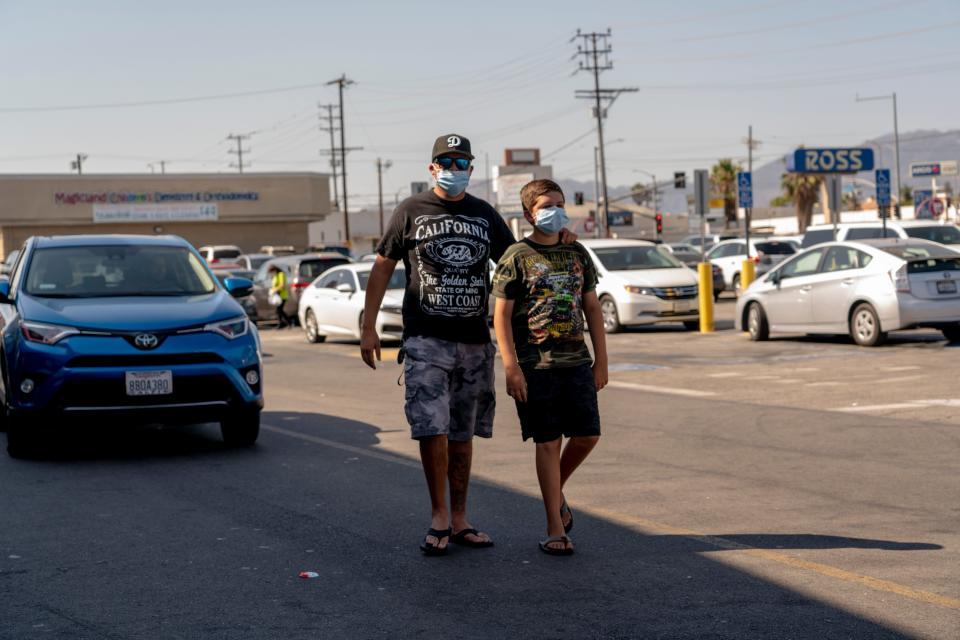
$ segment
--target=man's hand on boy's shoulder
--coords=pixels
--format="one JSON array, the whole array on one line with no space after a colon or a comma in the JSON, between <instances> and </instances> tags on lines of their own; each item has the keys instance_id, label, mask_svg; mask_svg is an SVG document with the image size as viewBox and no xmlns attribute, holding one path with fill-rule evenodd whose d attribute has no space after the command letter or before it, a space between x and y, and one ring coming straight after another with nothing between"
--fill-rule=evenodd
<instances>
[{"instance_id":1,"label":"man's hand on boy's shoulder","mask_svg":"<svg viewBox=\"0 0 960 640\"><path fill-rule=\"evenodd\" d=\"M560 240L561 244L568 245L575 243L579 239L578 235L565 227L560 230Z\"/></svg>"},{"instance_id":2,"label":"man's hand on boy's shoulder","mask_svg":"<svg viewBox=\"0 0 960 640\"><path fill-rule=\"evenodd\" d=\"M592 367L595 382L596 390L599 391L607 385L609 380L608 373L608 366L605 359L596 359Z\"/></svg>"}]
</instances>

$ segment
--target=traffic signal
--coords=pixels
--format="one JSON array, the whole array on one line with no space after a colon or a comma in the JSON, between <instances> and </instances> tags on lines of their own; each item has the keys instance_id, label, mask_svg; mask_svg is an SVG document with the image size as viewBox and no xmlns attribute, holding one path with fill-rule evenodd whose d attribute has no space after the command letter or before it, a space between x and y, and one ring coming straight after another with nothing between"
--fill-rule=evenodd
<instances>
[{"instance_id":1,"label":"traffic signal","mask_svg":"<svg viewBox=\"0 0 960 640\"><path fill-rule=\"evenodd\" d=\"M582 192L575 192L574 195L574 199L575 205L583 205L584 201L584 193Z\"/></svg>"},{"instance_id":2,"label":"traffic signal","mask_svg":"<svg viewBox=\"0 0 960 640\"><path fill-rule=\"evenodd\" d=\"M674 172L674 185L675 189L685 189L686 179L685 172Z\"/></svg>"},{"instance_id":3,"label":"traffic signal","mask_svg":"<svg viewBox=\"0 0 960 640\"><path fill-rule=\"evenodd\" d=\"M655 215L656 229L656 233L659 238L662 235L663 229L663 217L661 213L656 213Z\"/></svg>"}]
</instances>

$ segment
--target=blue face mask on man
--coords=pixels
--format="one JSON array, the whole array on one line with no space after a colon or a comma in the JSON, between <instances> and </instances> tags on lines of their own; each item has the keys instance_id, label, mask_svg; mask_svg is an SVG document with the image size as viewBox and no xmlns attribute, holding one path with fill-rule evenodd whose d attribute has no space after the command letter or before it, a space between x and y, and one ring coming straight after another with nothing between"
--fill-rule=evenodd
<instances>
[{"instance_id":1,"label":"blue face mask on man","mask_svg":"<svg viewBox=\"0 0 960 640\"><path fill-rule=\"evenodd\" d=\"M537 228L544 233L549 234L557 233L568 224L569 220L568 215L562 207L545 207L536 211L534 218L534 223Z\"/></svg>"},{"instance_id":2,"label":"blue face mask on man","mask_svg":"<svg viewBox=\"0 0 960 640\"><path fill-rule=\"evenodd\" d=\"M436 182L437 186L449 195L454 197L459 195L465 191L469 183L470 177L470 171L455 171L443 169L438 169L436 173Z\"/></svg>"}]
</instances>

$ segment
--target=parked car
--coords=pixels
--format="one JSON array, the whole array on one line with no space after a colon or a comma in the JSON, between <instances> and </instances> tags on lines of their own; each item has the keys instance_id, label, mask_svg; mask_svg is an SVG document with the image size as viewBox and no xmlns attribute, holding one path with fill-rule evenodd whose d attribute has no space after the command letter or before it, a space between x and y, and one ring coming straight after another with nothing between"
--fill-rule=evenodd
<instances>
[{"instance_id":1,"label":"parked car","mask_svg":"<svg viewBox=\"0 0 960 640\"><path fill-rule=\"evenodd\" d=\"M339 253L347 257L353 257L349 247L341 244L309 244L303 253L325 253L334 252Z\"/></svg>"},{"instance_id":2,"label":"parked car","mask_svg":"<svg viewBox=\"0 0 960 640\"><path fill-rule=\"evenodd\" d=\"M209 245L200 247L198 250L200 254L209 265L214 265L220 262L235 263L242 254L242 250L237 246L233 245Z\"/></svg>"},{"instance_id":3,"label":"parked car","mask_svg":"<svg viewBox=\"0 0 960 640\"><path fill-rule=\"evenodd\" d=\"M223 287L228 278L243 278L252 281L256 272L251 270L239 269L214 269L213 272ZM243 296L235 296L238 302L243 308L250 320L255 324L258 320L258 316L255 297L254 299L251 286L250 294Z\"/></svg>"},{"instance_id":4,"label":"parked car","mask_svg":"<svg viewBox=\"0 0 960 640\"><path fill-rule=\"evenodd\" d=\"M221 287L200 256L185 240L172 236L91 236L31 237L23 247L24 255L8 282L0 282L0 322L3 338L0 349L2 411L5 415L9 453L14 456L27 454L48 428L63 425L77 432L80 417L102 422L117 420L121 425L218 421L226 443L248 446L257 440L263 399L261 387L262 366L257 332L233 297L249 294L253 283L243 278L228 278Z\"/></svg>"},{"instance_id":5,"label":"parked car","mask_svg":"<svg viewBox=\"0 0 960 640\"><path fill-rule=\"evenodd\" d=\"M739 295L742 263L747 259L747 247L745 239L736 239L721 241L707 253L706 259L721 268L726 287ZM766 272L785 258L797 252L792 244L774 239L764 238L750 241L750 256L755 264L755 275L759 276Z\"/></svg>"},{"instance_id":6,"label":"parked car","mask_svg":"<svg viewBox=\"0 0 960 640\"><path fill-rule=\"evenodd\" d=\"M243 269L257 271L261 265L274 257L272 255L264 253L253 253L251 254L244 254L238 257L236 261Z\"/></svg>"},{"instance_id":7,"label":"parked car","mask_svg":"<svg viewBox=\"0 0 960 640\"><path fill-rule=\"evenodd\" d=\"M314 281L303 293L300 299L298 315L307 340L312 343L322 342L329 336L338 336L359 339L363 316L366 288L373 265L369 261L331 268ZM402 306L406 283L405 269L399 264L389 282L376 322L376 329L382 339L401 340L403 331Z\"/></svg>"},{"instance_id":8,"label":"parked car","mask_svg":"<svg viewBox=\"0 0 960 640\"><path fill-rule=\"evenodd\" d=\"M701 255L699 251L687 252L683 252L675 250L672 255L676 259L696 272L701 261ZM720 294L726 290L722 269L715 264L711 264L713 277L713 297L715 302L719 300Z\"/></svg>"},{"instance_id":9,"label":"parked car","mask_svg":"<svg viewBox=\"0 0 960 640\"><path fill-rule=\"evenodd\" d=\"M699 234L692 234L687 236L680 241L681 244L687 244L692 246L698 251L703 243L708 250L718 243L724 240L738 238L737 234L714 234L708 233L703 236Z\"/></svg>"},{"instance_id":10,"label":"parked car","mask_svg":"<svg viewBox=\"0 0 960 640\"><path fill-rule=\"evenodd\" d=\"M653 242L636 240L586 239L580 241L586 248L597 268L599 277L597 288L606 332L615 333L625 326L645 325L667 322L682 322L688 330L699 329L698 279L696 274L670 254L657 248Z\"/></svg>"},{"instance_id":11,"label":"parked car","mask_svg":"<svg viewBox=\"0 0 960 640\"><path fill-rule=\"evenodd\" d=\"M269 303L269 291L272 286L272 278L268 272L270 265L275 265L285 272L288 291L288 297L283 309L290 316L296 318L301 292L307 287L321 274L331 267L354 262L340 253L321 253L319 254L303 254L273 258L260 266L254 279L254 295L260 320L275 321L275 307Z\"/></svg>"},{"instance_id":12,"label":"parked car","mask_svg":"<svg viewBox=\"0 0 960 640\"><path fill-rule=\"evenodd\" d=\"M670 244L662 244L661 247L667 250L671 253L699 253L699 247L686 243L672 243Z\"/></svg>"},{"instance_id":13,"label":"parked car","mask_svg":"<svg viewBox=\"0 0 960 640\"><path fill-rule=\"evenodd\" d=\"M871 346L881 343L889 331L919 327L939 328L950 342L960 342L960 252L936 243L915 239L889 238L819 244L798 254L752 284L739 299L735 318L737 327L749 331L752 340L765 340L771 332L796 332L818 334L849 334L858 345Z\"/></svg>"},{"instance_id":14,"label":"parked car","mask_svg":"<svg viewBox=\"0 0 960 640\"><path fill-rule=\"evenodd\" d=\"M297 253L296 249L291 245L264 245L259 248L260 253L272 256L278 256L293 255Z\"/></svg>"},{"instance_id":15,"label":"parked car","mask_svg":"<svg viewBox=\"0 0 960 640\"><path fill-rule=\"evenodd\" d=\"M9 276L13 269L20 254L20 250L13 250L6 257L6 258L0 267L0 275Z\"/></svg>"},{"instance_id":16,"label":"parked car","mask_svg":"<svg viewBox=\"0 0 960 640\"><path fill-rule=\"evenodd\" d=\"M960 245L960 226L928 220L887 220L887 236L905 239L916 238L948 245ZM807 248L824 242L837 241L853 241L883 237L882 220L868 222L838 223L836 240L834 236L834 225L814 225L807 228L802 241L802 247Z\"/></svg>"}]
</instances>

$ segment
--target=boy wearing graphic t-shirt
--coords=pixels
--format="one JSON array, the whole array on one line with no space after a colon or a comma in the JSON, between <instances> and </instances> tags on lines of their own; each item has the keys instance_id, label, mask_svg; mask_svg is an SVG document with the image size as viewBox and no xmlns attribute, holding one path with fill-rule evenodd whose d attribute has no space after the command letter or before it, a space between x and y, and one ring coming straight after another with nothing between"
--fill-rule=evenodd
<instances>
[{"instance_id":1,"label":"boy wearing graphic t-shirt","mask_svg":"<svg viewBox=\"0 0 960 640\"><path fill-rule=\"evenodd\" d=\"M532 235L508 248L497 265L492 289L496 300L494 319L495 330L505 369L508 394L515 399L524 441L532 437L536 445L536 467L547 516L547 537L538 546L549 555L572 555L574 546L567 533L572 529L573 515L562 494L563 486L592 450L601 435L596 393L608 383L607 356L600 304L596 293L597 271L585 248L578 243L561 245L558 232L567 223L562 189L552 180L536 180L525 185L520 194L526 220L535 226ZM583 338L585 316L593 347L593 360ZM570 439L562 448L563 435Z\"/></svg>"}]
</instances>

